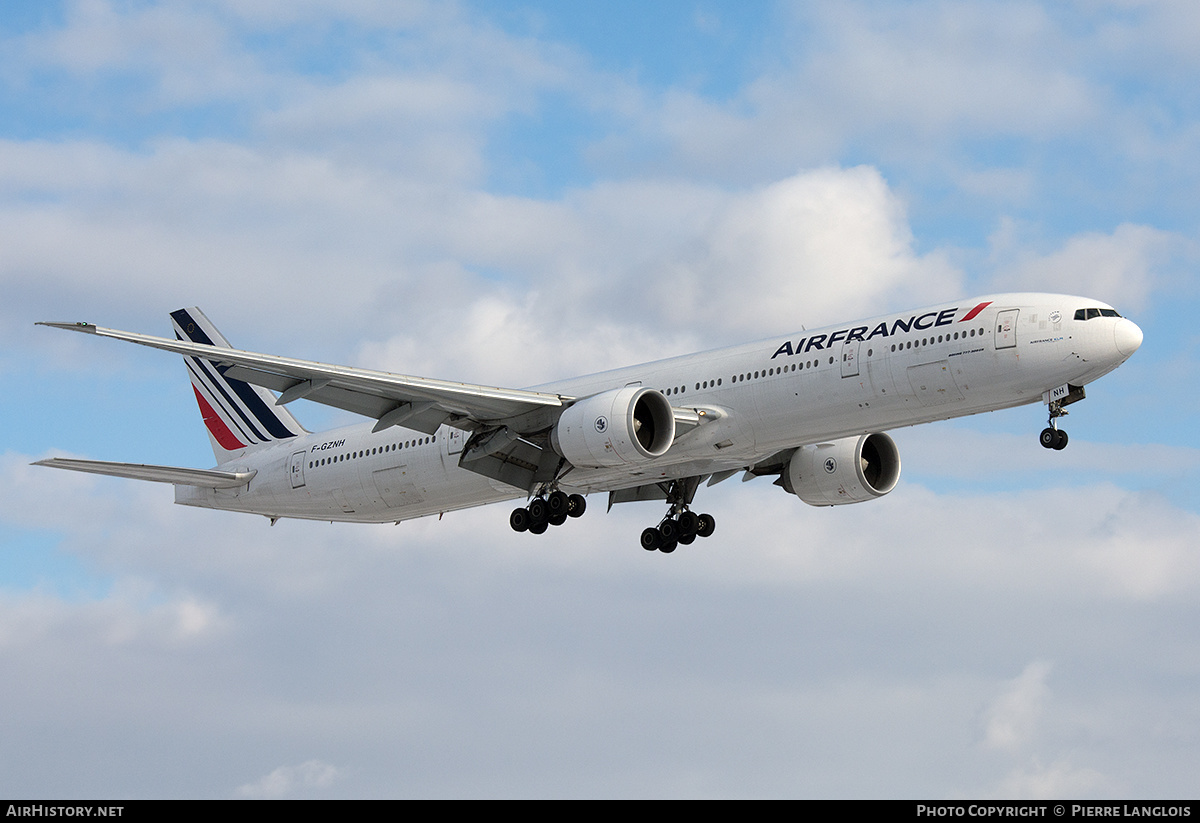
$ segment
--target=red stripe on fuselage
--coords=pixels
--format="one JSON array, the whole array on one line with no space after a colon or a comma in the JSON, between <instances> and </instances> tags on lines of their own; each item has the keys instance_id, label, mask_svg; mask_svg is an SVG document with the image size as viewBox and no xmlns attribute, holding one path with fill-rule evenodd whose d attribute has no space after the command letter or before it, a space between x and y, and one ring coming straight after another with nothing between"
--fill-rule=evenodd
<instances>
[{"instance_id":1,"label":"red stripe on fuselage","mask_svg":"<svg viewBox=\"0 0 1200 823\"><path fill-rule=\"evenodd\" d=\"M985 308L990 305L992 301L987 301L976 306L962 318L959 322L965 322L974 318Z\"/></svg>"},{"instance_id":2,"label":"red stripe on fuselage","mask_svg":"<svg viewBox=\"0 0 1200 823\"><path fill-rule=\"evenodd\" d=\"M193 384L193 389L206 426L221 447L228 451L238 450L246 447L230 430Z\"/></svg>"}]
</instances>

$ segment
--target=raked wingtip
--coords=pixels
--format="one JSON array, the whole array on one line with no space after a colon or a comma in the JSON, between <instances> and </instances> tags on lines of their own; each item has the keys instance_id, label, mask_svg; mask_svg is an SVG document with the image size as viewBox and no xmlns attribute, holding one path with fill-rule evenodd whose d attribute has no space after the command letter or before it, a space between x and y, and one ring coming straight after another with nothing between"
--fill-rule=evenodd
<instances>
[{"instance_id":1,"label":"raked wingtip","mask_svg":"<svg viewBox=\"0 0 1200 823\"><path fill-rule=\"evenodd\" d=\"M38 325L87 333L96 333L97 328L95 324L83 322L65 322L43 321L37 321L34 325Z\"/></svg>"}]
</instances>

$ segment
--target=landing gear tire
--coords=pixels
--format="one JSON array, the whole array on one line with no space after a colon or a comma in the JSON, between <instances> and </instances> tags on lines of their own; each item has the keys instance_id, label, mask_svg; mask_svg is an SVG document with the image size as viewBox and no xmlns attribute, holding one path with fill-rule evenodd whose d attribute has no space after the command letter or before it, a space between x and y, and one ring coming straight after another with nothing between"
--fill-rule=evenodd
<instances>
[{"instance_id":1,"label":"landing gear tire","mask_svg":"<svg viewBox=\"0 0 1200 823\"><path fill-rule=\"evenodd\" d=\"M548 528L550 524L546 521L539 521L541 522L532 523L528 529L530 533L539 535L544 533Z\"/></svg>"},{"instance_id":2,"label":"landing gear tire","mask_svg":"<svg viewBox=\"0 0 1200 823\"><path fill-rule=\"evenodd\" d=\"M568 497L569 505L568 513L570 517L577 518L583 515L586 509L586 499L581 495L577 494L573 494Z\"/></svg>"},{"instance_id":3,"label":"landing gear tire","mask_svg":"<svg viewBox=\"0 0 1200 823\"><path fill-rule=\"evenodd\" d=\"M706 538L712 535L715 530L715 519L711 514L703 513L698 518L697 534L699 537Z\"/></svg>"},{"instance_id":4,"label":"landing gear tire","mask_svg":"<svg viewBox=\"0 0 1200 823\"><path fill-rule=\"evenodd\" d=\"M559 526L565 523L568 517L568 513L562 513L550 515L547 522L551 525L555 526Z\"/></svg>"},{"instance_id":5,"label":"landing gear tire","mask_svg":"<svg viewBox=\"0 0 1200 823\"><path fill-rule=\"evenodd\" d=\"M547 520L549 512L546 500L543 498L536 498L529 503L528 509L532 523L543 523Z\"/></svg>"},{"instance_id":6,"label":"landing gear tire","mask_svg":"<svg viewBox=\"0 0 1200 823\"><path fill-rule=\"evenodd\" d=\"M1065 448L1068 442L1068 437L1065 431L1048 427L1043 429L1039 437L1039 441L1044 448L1057 450L1061 450Z\"/></svg>"},{"instance_id":7,"label":"landing gear tire","mask_svg":"<svg viewBox=\"0 0 1200 823\"><path fill-rule=\"evenodd\" d=\"M513 510L510 516L510 525L513 530L519 533L527 531L530 526L530 516L527 509L522 507Z\"/></svg>"},{"instance_id":8,"label":"landing gear tire","mask_svg":"<svg viewBox=\"0 0 1200 823\"><path fill-rule=\"evenodd\" d=\"M640 543L643 549L650 551L654 551L660 548L661 542L661 535L658 529L654 528L646 528L641 534Z\"/></svg>"},{"instance_id":9,"label":"landing gear tire","mask_svg":"<svg viewBox=\"0 0 1200 823\"><path fill-rule=\"evenodd\" d=\"M546 499L548 515L551 519L561 514L564 518L570 510L570 503L568 495L561 491L553 491Z\"/></svg>"},{"instance_id":10,"label":"landing gear tire","mask_svg":"<svg viewBox=\"0 0 1200 823\"><path fill-rule=\"evenodd\" d=\"M658 528L663 545L676 541L680 533L679 527L677 521L668 517L667 519L662 522Z\"/></svg>"},{"instance_id":11,"label":"landing gear tire","mask_svg":"<svg viewBox=\"0 0 1200 823\"><path fill-rule=\"evenodd\" d=\"M694 513L690 511L684 511L679 514L677 521L681 537L695 537L698 531L698 516ZM692 542L689 539L688 543Z\"/></svg>"},{"instance_id":12,"label":"landing gear tire","mask_svg":"<svg viewBox=\"0 0 1200 823\"><path fill-rule=\"evenodd\" d=\"M678 539L679 544L685 545L689 545L695 541L698 534L692 533L690 534L681 534Z\"/></svg>"},{"instance_id":13,"label":"landing gear tire","mask_svg":"<svg viewBox=\"0 0 1200 823\"><path fill-rule=\"evenodd\" d=\"M666 543L665 543L659 547L659 551L663 553L668 554L674 552L677 546L677 540L672 540Z\"/></svg>"}]
</instances>

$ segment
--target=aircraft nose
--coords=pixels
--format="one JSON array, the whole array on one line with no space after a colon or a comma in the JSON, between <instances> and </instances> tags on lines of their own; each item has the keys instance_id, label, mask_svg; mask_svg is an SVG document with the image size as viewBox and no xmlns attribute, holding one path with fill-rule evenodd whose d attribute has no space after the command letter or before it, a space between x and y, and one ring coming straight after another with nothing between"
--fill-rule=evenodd
<instances>
[{"instance_id":1,"label":"aircraft nose","mask_svg":"<svg viewBox=\"0 0 1200 823\"><path fill-rule=\"evenodd\" d=\"M1131 356L1140 346L1143 340L1142 330L1134 323L1127 319L1121 318L1114 327L1114 341L1117 349L1126 357Z\"/></svg>"}]
</instances>

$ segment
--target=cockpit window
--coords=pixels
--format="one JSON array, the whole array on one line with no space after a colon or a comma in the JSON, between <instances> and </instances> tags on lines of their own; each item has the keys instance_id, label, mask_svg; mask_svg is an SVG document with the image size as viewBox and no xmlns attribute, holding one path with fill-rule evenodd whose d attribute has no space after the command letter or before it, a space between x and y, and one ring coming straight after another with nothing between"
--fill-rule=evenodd
<instances>
[{"instance_id":1,"label":"cockpit window","mask_svg":"<svg viewBox=\"0 0 1200 823\"><path fill-rule=\"evenodd\" d=\"M1075 310L1074 320L1088 320L1099 317L1122 317L1115 310L1106 308L1083 308Z\"/></svg>"}]
</instances>

